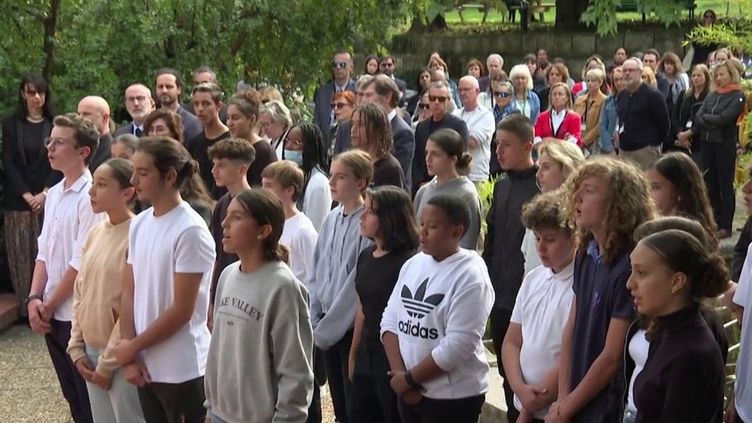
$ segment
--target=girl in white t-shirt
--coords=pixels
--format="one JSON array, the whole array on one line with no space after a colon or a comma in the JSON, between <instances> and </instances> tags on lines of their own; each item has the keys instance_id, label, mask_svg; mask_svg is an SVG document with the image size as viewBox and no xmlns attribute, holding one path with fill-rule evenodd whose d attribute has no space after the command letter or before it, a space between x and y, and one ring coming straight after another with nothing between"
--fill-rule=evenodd
<instances>
[{"instance_id":1,"label":"girl in white t-shirt","mask_svg":"<svg viewBox=\"0 0 752 423\"><path fill-rule=\"evenodd\" d=\"M420 216L420 243L422 251L404 263L381 320L381 338L390 366L390 385L399 398L399 412L403 423L435 422L476 423L488 389L488 366L482 341L486 323L494 301L494 293L484 261L475 251L460 248L459 243L470 223L469 208L460 198L450 195L438 195L429 200Z\"/></svg>"},{"instance_id":2,"label":"girl in white t-shirt","mask_svg":"<svg viewBox=\"0 0 752 423\"><path fill-rule=\"evenodd\" d=\"M111 352L123 368L127 380L139 387L139 397L147 422L164 422L203 423L205 417L203 379L210 338L207 323L210 280L215 258L214 242L203 218L182 199L180 190L198 171L196 163L181 144L167 137L143 138L132 158L135 170L132 180L139 200L153 205L134 218L130 227L128 255L123 286L120 327L123 340Z\"/></svg>"},{"instance_id":3,"label":"girl in white t-shirt","mask_svg":"<svg viewBox=\"0 0 752 423\"><path fill-rule=\"evenodd\" d=\"M523 423L543 420L550 404L556 399L558 376L558 361L561 350L562 335L574 294L572 290L574 263L574 230L568 225L562 192L553 191L539 195L524 206L522 215L523 225L534 233L536 250L542 264L527 274L518 293L510 324L502 346L502 358L506 376L515 394L513 406L520 414L516 422Z\"/></svg>"}]
</instances>

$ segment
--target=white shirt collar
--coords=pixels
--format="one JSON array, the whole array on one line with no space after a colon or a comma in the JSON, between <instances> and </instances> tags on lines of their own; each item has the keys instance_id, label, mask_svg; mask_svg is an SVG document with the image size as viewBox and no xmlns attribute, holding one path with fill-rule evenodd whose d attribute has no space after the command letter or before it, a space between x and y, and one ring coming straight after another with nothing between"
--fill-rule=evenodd
<instances>
[{"instance_id":1,"label":"white shirt collar","mask_svg":"<svg viewBox=\"0 0 752 423\"><path fill-rule=\"evenodd\" d=\"M397 114L397 110L395 109L392 110L392 111L388 113L388 118L389 122L391 122Z\"/></svg>"}]
</instances>

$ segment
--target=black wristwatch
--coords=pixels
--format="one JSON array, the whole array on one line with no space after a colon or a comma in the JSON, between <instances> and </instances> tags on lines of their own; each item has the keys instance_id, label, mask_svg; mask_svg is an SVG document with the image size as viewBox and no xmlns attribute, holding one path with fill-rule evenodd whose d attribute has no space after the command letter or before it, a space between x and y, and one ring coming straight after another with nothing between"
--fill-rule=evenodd
<instances>
[{"instance_id":1,"label":"black wristwatch","mask_svg":"<svg viewBox=\"0 0 752 423\"><path fill-rule=\"evenodd\" d=\"M38 300L43 301L42 295L37 294L33 294L26 297L25 301L25 305L28 306L29 303L34 300Z\"/></svg>"},{"instance_id":2,"label":"black wristwatch","mask_svg":"<svg viewBox=\"0 0 752 423\"><path fill-rule=\"evenodd\" d=\"M410 387L413 388L420 386L414 379L410 371L408 371L404 374L405 380Z\"/></svg>"}]
</instances>

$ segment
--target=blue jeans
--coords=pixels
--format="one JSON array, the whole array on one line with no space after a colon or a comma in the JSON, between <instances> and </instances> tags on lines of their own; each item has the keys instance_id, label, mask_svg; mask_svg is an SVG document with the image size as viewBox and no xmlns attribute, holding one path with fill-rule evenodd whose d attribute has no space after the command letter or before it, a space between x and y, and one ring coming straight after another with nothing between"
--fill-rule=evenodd
<instances>
[{"instance_id":1,"label":"blue jeans","mask_svg":"<svg viewBox=\"0 0 752 423\"><path fill-rule=\"evenodd\" d=\"M111 385L109 391L104 391L97 385L87 382L86 383L90 401L92 414L95 423L118 423L145 422L138 396L137 388L126 381L121 369L117 369L112 376ZM92 366L96 368L102 350L86 346L86 355Z\"/></svg>"}]
</instances>

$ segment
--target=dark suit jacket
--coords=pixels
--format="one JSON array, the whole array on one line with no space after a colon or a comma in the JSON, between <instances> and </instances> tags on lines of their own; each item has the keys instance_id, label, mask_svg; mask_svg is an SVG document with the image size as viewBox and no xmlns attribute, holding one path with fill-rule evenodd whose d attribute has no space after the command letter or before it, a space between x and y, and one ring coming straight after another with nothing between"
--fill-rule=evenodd
<instances>
[{"instance_id":1,"label":"dark suit jacket","mask_svg":"<svg viewBox=\"0 0 752 423\"><path fill-rule=\"evenodd\" d=\"M395 76L394 77L394 81L398 87L402 95L400 102L401 105L405 100L407 85L406 81Z\"/></svg>"},{"instance_id":2,"label":"dark suit jacket","mask_svg":"<svg viewBox=\"0 0 752 423\"><path fill-rule=\"evenodd\" d=\"M410 191L412 176L411 172L412 164L415 148L415 138L411 126L406 123L398 110L396 115L391 119L390 123L393 140L393 155L399 161L405 176L405 185L408 192Z\"/></svg>"},{"instance_id":3,"label":"dark suit jacket","mask_svg":"<svg viewBox=\"0 0 752 423\"><path fill-rule=\"evenodd\" d=\"M113 137L116 138L121 135L126 134L131 134L135 135L134 132L134 125L132 121L131 123L124 125L120 127L113 133ZM144 128L142 136L146 136L145 132L145 128Z\"/></svg>"},{"instance_id":4,"label":"dark suit jacket","mask_svg":"<svg viewBox=\"0 0 752 423\"><path fill-rule=\"evenodd\" d=\"M184 142L202 132L203 130L202 124L196 116L183 108L184 107L179 107L177 112L181 117L184 130L183 135Z\"/></svg>"},{"instance_id":5,"label":"dark suit jacket","mask_svg":"<svg viewBox=\"0 0 752 423\"><path fill-rule=\"evenodd\" d=\"M62 174L51 169L47 156L43 140L39 139L39 146L41 153L38 160L33 161L26 155L23 137L23 120L14 114L4 120L2 126L2 159L4 167L2 178L4 191L3 206L5 210L22 211L31 211L28 205L21 195L28 192L35 195L42 191L45 187L50 188L62 179ZM43 138L49 136L53 125L51 121L45 120L42 134Z\"/></svg>"},{"instance_id":6,"label":"dark suit jacket","mask_svg":"<svg viewBox=\"0 0 752 423\"><path fill-rule=\"evenodd\" d=\"M351 147L351 141L350 136L351 126L350 121L346 121L339 124L337 130L335 137L335 144L333 154L336 155L345 151L349 150Z\"/></svg>"},{"instance_id":7,"label":"dark suit jacket","mask_svg":"<svg viewBox=\"0 0 752 423\"><path fill-rule=\"evenodd\" d=\"M324 135L328 133L331 120L331 104L335 90L335 85L334 81L329 81L329 82L319 87L314 95L314 122L321 130ZM355 83L351 78L347 84L346 90L348 91L355 92Z\"/></svg>"},{"instance_id":8,"label":"dark suit jacket","mask_svg":"<svg viewBox=\"0 0 752 423\"><path fill-rule=\"evenodd\" d=\"M110 147L112 143L113 139L112 134L108 133L101 136L96 150L92 155L91 159L89 163L89 168L92 174L102 163L108 160L111 156L111 151Z\"/></svg>"}]
</instances>

